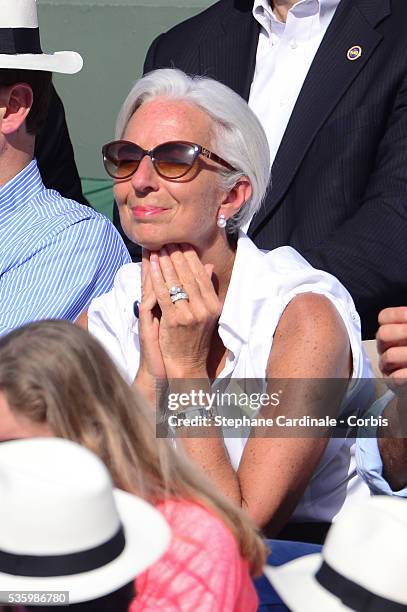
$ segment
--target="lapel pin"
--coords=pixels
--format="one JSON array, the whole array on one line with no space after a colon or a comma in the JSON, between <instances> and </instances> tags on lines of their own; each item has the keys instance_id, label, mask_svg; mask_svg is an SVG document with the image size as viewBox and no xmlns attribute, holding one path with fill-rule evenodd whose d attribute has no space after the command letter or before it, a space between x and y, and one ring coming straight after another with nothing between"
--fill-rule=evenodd
<instances>
[{"instance_id":1,"label":"lapel pin","mask_svg":"<svg viewBox=\"0 0 407 612\"><path fill-rule=\"evenodd\" d=\"M357 60L362 54L362 49L360 46L356 45L348 49L347 54L347 59L351 61Z\"/></svg>"}]
</instances>

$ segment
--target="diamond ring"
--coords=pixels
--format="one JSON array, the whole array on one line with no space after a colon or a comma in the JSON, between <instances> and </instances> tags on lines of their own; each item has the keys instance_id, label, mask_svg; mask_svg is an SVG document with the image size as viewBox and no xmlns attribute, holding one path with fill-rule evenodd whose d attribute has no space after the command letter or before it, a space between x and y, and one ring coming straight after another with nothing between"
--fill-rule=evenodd
<instances>
[{"instance_id":1,"label":"diamond ring","mask_svg":"<svg viewBox=\"0 0 407 612\"><path fill-rule=\"evenodd\" d=\"M189 300L189 297L187 293L183 291L180 291L174 295L171 295L171 299L172 303L174 303L180 300Z\"/></svg>"},{"instance_id":2,"label":"diamond ring","mask_svg":"<svg viewBox=\"0 0 407 612\"><path fill-rule=\"evenodd\" d=\"M180 293L183 293L183 288L179 286L175 286L174 284L169 290L169 292L170 296L174 296Z\"/></svg>"}]
</instances>

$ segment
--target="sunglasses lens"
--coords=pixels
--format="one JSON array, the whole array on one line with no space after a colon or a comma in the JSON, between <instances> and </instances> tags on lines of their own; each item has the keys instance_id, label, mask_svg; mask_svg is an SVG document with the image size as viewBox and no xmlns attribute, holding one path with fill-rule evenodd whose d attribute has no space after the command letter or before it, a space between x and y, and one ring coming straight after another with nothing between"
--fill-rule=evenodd
<instances>
[{"instance_id":1,"label":"sunglasses lens","mask_svg":"<svg viewBox=\"0 0 407 612\"><path fill-rule=\"evenodd\" d=\"M154 152L154 163L159 173L163 176L169 178L179 178L185 175L193 165L197 157L197 155L195 147L186 143L166 143L157 147Z\"/></svg>"},{"instance_id":2,"label":"sunglasses lens","mask_svg":"<svg viewBox=\"0 0 407 612\"><path fill-rule=\"evenodd\" d=\"M104 165L107 172L112 177L120 179L129 177L136 171L143 156L143 150L135 144L122 142L113 142L106 146L103 151L104 155Z\"/></svg>"}]
</instances>

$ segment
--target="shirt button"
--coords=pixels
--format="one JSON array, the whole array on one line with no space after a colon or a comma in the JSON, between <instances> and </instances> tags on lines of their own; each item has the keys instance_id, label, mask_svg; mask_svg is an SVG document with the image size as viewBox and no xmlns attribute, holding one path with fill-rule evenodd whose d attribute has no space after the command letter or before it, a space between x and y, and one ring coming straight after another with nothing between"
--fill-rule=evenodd
<instances>
[{"instance_id":1,"label":"shirt button","mask_svg":"<svg viewBox=\"0 0 407 612\"><path fill-rule=\"evenodd\" d=\"M280 107L284 107L286 102L285 101L284 99L280 99L279 103Z\"/></svg>"},{"instance_id":2,"label":"shirt button","mask_svg":"<svg viewBox=\"0 0 407 612\"><path fill-rule=\"evenodd\" d=\"M290 46L293 50L297 49L298 45L297 41L294 39L293 38L290 42Z\"/></svg>"}]
</instances>

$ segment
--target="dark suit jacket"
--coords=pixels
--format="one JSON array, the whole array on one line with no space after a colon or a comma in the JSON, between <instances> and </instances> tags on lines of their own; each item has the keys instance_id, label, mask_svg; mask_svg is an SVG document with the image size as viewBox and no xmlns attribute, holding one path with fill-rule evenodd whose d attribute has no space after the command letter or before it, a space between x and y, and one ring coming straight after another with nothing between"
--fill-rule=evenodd
<instances>
[{"instance_id":1,"label":"dark suit jacket","mask_svg":"<svg viewBox=\"0 0 407 612\"><path fill-rule=\"evenodd\" d=\"M385 306L407 303L407 0L342 0L313 61L292 114L272 168L271 186L264 206L251 223L249 234L259 247L270 249L287 244L299 250L313 265L337 276L352 294L361 317L365 337L372 337L375 331L378 311ZM259 27L252 15L252 0L221 0L208 9L158 37L150 47L145 64L146 73L155 68L175 66L191 74L203 74L220 80L248 99L254 69ZM356 45L362 48L361 57L354 61L347 60L347 50Z\"/></svg>"},{"instance_id":2,"label":"dark suit jacket","mask_svg":"<svg viewBox=\"0 0 407 612\"><path fill-rule=\"evenodd\" d=\"M74 154L67 127L64 108L61 100L53 87L52 88L47 118L40 134L36 137L35 154L43 181L46 187L54 189L61 193L64 197L73 199L81 203L89 205L83 194L81 184L74 158Z\"/></svg>"}]
</instances>

